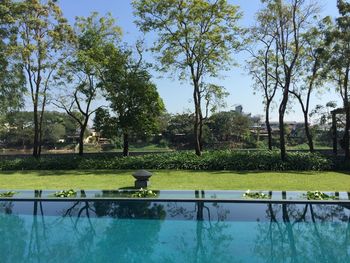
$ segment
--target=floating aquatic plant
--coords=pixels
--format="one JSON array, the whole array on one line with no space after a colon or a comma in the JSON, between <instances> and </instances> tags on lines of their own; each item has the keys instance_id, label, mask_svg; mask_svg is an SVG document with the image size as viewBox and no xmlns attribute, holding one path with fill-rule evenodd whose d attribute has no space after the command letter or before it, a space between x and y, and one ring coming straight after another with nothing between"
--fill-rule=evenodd
<instances>
[{"instance_id":1,"label":"floating aquatic plant","mask_svg":"<svg viewBox=\"0 0 350 263\"><path fill-rule=\"evenodd\" d=\"M7 191L9 192L4 192L0 193L0 197L12 197L16 194L18 193L13 191Z\"/></svg>"},{"instance_id":2,"label":"floating aquatic plant","mask_svg":"<svg viewBox=\"0 0 350 263\"><path fill-rule=\"evenodd\" d=\"M271 196L262 192L252 192L248 189L243 195L243 197L247 198L256 199L270 199L271 197Z\"/></svg>"},{"instance_id":3,"label":"floating aquatic plant","mask_svg":"<svg viewBox=\"0 0 350 263\"><path fill-rule=\"evenodd\" d=\"M157 195L157 193L156 193L151 190L149 190L141 188L139 191L137 191L130 196L135 197L142 198L151 197L156 197Z\"/></svg>"},{"instance_id":4,"label":"floating aquatic plant","mask_svg":"<svg viewBox=\"0 0 350 263\"><path fill-rule=\"evenodd\" d=\"M303 196L307 198L307 200L335 200L340 199L336 196L332 195L328 195L323 192L319 191L309 191Z\"/></svg>"},{"instance_id":5,"label":"floating aquatic plant","mask_svg":"<svg viewBox=\"0 0 350 263\"><path fill-rule=\"evenodd\" d=\"M72 189L68 189L70 190L62 190L57 192L53 194L56 197L75 197L77 194L77 192Z\"/></svg>"}]
</instances>

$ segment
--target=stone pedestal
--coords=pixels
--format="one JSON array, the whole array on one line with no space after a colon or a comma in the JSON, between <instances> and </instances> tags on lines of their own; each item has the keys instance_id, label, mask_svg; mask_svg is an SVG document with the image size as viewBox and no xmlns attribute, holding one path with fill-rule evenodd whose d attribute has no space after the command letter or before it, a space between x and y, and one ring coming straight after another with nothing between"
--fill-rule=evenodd
<instances>
[{"instance_id":1,"label":"stone pedestal","mask_svg":"<svg viewBox=\"0 0 350 263\"><path fill-rule=\"evenodd\" d=\"M135 188L146 188L152 184L147 180L136 180L135 183Z\"/></svg>"},{"instance_id":2,"label":"stone pedestal","mask_svg":"<svg viewBox=\"0 0 350 263\"><path fill-rule=\"evenodd\" d=\"M153 174L145 170L139 170L134 173L133 172L133 177L136 179L135 184L135 188L146 188L151 185L150 184L149 179L152 175Z\"/></svg>"}]
</instances>

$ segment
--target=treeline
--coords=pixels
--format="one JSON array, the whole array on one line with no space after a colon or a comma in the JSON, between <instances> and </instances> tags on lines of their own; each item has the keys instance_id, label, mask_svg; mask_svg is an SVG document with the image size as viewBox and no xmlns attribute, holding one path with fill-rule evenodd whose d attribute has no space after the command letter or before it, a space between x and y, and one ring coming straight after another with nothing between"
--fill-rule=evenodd
<instances>
[{"instance_id":1,"label":"treeline","mask_svg":"<svg viewBox=\"0 0 350 263\"><path fill-rule=\"evenodd\" d=\"M268 149L268 143L266 127L260 117L235 111L219 111L208 117L203 126L203 134L202 147L207 150L224 149ZM192 113L173 114L163 113L155 119L154 129L147 132L141 130L130 133L128 142L132 148L154 147L158 150L174 149L179 150L189 150L194 148L193 117ZM43 121L43 128L42 147L46 150L58 150L67 151L74 150L80 136L80 129L75 120L66 113L46 110ZM109 113L109 109L99 108L95 113L92 125L87 128L84 135L85 149L88 144L89 151L112 150L119 149L124 146L123 139L123 130L119 128L117 118ZM33 145L33 112L18 111L8 114L3 121L5 125L0 128L0 146L5 149L22 150L31 150ZM286 142L288 147L297 147L304 150L307 139L304 128L300 123L285 124ZM319 125L312 125L311 131L317 142L317 146L324 149L332 146L332 135L330 130ZM279 145L278 130L275 129L272 138L273 149L277 150ZM328 117L322 115L321 119ZM91 142L86 144L87 140Z\"/></svg>"},{"instance_id":2,"label":"treeline","mask_svg":"<svg viewBox=\"0 0 350 263\"><path fill-rule=\"evenodd\" d=\"M259 123L260 119L258 117L254 117L234 111L220 111L207 118L203 126L202 148L211 149L219 148L220 149L228 148L232 149L237 148L257 148L256 141L258 140L252 131L254 123ZM130 141L135 145L138 141L144 144L155 144L161 147L169 147L173 149L184 149L188 150L194 148L193 113L172 114L164 113L156 119L155 126L156 128L153 133L145 133L141 131L133 133ZM115 117L111 116L107 109L99 109L96 113L93 126L94 130L98 131L100 136L104 138L108 138L117 141L122 134L118 127Z\"/></svg>"},{"instance_id":3,"label":"treeline","mask_svg":"<svg viewBox=\"0 0 350 263\"><path fill-rule=\"evenodd\" d=\"M70 25L63 15L56 1L43 1L35 0L17 1L5 0L0 3L1 50L0 57L0 90L2 102L2 113L11 112L21 109L25 103L32 105L33 157L39 157L45 139L45 119L47 108L50 103L71 117L79 129L79 154L83 155L84 137L91 116L101 107L109 107L117 118L118 128L123 132L126 156L128 149L128 136L133 129L150 131L154 128L155 118L164 111L164 105L157 91L156 86L152 83L148 64L143 61L143 42L137 42L134 47L127 46L121 42L121 28L117 26L111 15L101 16L94 12L88 17L77 17L74 25ZM96 100L103 97L107 100L109 105L96 105ZM29 101L24 101L24 90L29 94Z\"/></svg>"},{"instance_id":4,"label":"treeline","mask_svg":"<svg viewBox=\"0 0 350 263\"><path fill-rule=\"evenodd\" d=\"M21 111L19 112L14 112L6 116L4 121L5 125L0 128L0 145L1 147L26 150L27 149L31 149L33 145L33 135L34 129L33 116L33 112L27 112ZM75 135L76 135L77 127L74 121L66 113L47 111L44 116L42 124L42 144L49 148L55 148L58 144L59 140L64 140L64 142L69 142L73 143Z\"/></svg>"},{"instance_id":5,"label":"treeline","mask_svg":"<svg viewBox=\"0 0 350 263\"><path fill-rule=\"evenodd\" d=\"M193 91L194 112L188 116L192 123L192 145L197 155L201 155L205 145L205 137L209 131L214 132L217 127L210 126L215 114L223 105L228 94L224 87L215 82L223 71L235 66L233 56L239 52L248 52L247 67L255 83L254 87L262 94L265 110L265 122L268 133L268 148L272 149L274 144L270 122L271 105L277 105L279 118L279 137L278 142L282 161L286 160L286 143L285 116L293 100L300 104L304 120L304 130L310 152L314 152L314 136L310 128L310 117L314 112L310 107L313 94L320 91L330 84L342 100L344 116L341 120L344 128L342 142L346 159L350 159L349 144L350 112L348 88L350 65L350 3L343 0L337 2L340 15L335 21L329 17L321 17L321 9L317 2L309 0L263 0L259 11L255 14L256 22L252 28L241 28L239 21L242 16L238 6L232 5L226 0L213 1L209 0L184 1L178 0L132 0L137 27L144 33L156 36L151 51L158 56L157 70L171 74L191 83ZM145 49L142 40L129 47L122 43L122 31L110 15L102 16L94 13L87 17L77 17L74 25L68 24L59 7L59 1L25 0L21 1L3 0L0 4L0 94L2 115L21 109L24 104L23 94L28 93L33 113L33 156L40 156L44 138L44 125L45 113L50 103L69 115L79 128L79 154L83 154L83 140L90 118L102 107L106 107L112 117L111 122L123 136L124 155L128 155L130 137L140 134L156 133L159 129L159 118L165 111L164 105L151 78L150 65L144 61ZM96 101L102 96L109 104L96 106Z\"/></svg>"}]
</instances>

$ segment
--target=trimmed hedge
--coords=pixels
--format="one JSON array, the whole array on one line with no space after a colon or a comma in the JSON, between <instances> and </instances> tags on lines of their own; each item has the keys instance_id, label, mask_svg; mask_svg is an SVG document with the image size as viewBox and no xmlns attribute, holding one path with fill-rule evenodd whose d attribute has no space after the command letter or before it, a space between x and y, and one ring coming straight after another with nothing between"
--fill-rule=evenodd
<instances>
[{"instance_id":1,"label":"trimmed hedge","mask_svg":"<svg viewBox=\"0 0 350 263\"><path fill-rule=\"evenodd\" d=\"M323 156L316 154L297 152L289 153L286 162L281 162L279 152L275 151L218 151L204 152L201 157L196 156L193 152L179 152L156 154L149 154L141 156L119 157L103 155L81 157L69 155L53 156L47 156L37 159L30 157L0 160L0 170L59 170L90 169L156 169L175 169L198 170L259 170L272 171L295 170L303 171L308 170L328 170L332 168L332 161Z\"/></svg>"}]
</instances>

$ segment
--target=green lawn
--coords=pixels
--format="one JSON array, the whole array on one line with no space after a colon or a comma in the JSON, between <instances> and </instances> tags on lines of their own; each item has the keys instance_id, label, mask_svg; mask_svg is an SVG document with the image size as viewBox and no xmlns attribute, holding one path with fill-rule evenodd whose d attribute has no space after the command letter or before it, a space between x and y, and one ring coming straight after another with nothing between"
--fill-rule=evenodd
<instances>
[{"instance_id":1,"label":"green lawn","mask_svg":"<svg viewBox=\"0 0 350 263\"><path fill-rule=\"evenodd\" d=\"M153 189L200 189L245 190L249 189L254 190L295 190L350 191L350 172L245 172L223 171L188 171L162 170L160 171L153 171L154 175L151 179ZM132 187L134 182L131 171L112 171L114 170L90 171L32 171L0 172L0 189L66 189L70 188L79 189L112 189Z\"/></svg>"}]
</instances>

